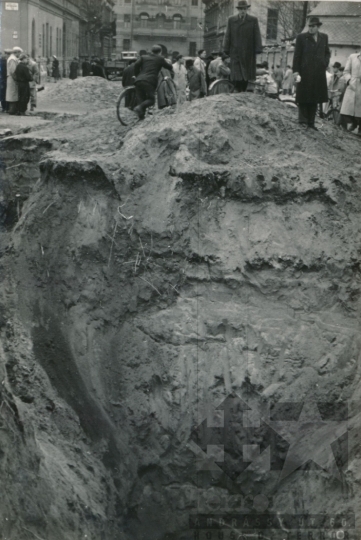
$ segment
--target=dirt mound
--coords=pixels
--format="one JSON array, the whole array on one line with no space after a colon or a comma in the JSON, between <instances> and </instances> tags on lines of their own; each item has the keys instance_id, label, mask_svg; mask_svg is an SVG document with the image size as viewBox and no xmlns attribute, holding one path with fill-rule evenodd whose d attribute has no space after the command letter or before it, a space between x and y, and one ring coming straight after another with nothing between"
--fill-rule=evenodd
<instances>
[{"instance_id":1,"label":"dirt mound","mask_svg":"<svg viewBox=\"0 0 361 540\"><path fill-rule=\"evenodd\" d=\"M359 142L326 124L318 133L298 127L295 111L257 96L218 96L185 105L177 112L161 111L129 131L119 126L112 110L69 121L56 120L53 127L6 142L9 153L42 144L41 178L20 210L3 263L7 277L3 285L4 400L3 463L10 458L12 437L18 442L17 469L31 472L26 494L34 503L25 507L20 496L27 476L1 470L11 494L0 509L10 519L17 538L27 537L16 521L42 538L156 539L194 539L188 519L197 512L212 515L242 513L347 515L359 509L359 457L358 407L350 408L348 451L343 430L334 431L332 422L341 422L345 404L360 398L360 235L361 187ZM287 402L288 425L305 418L299 430L282 429L268 408ZM234 424L232 442L209 434L221 412ZM238 396L249 405L250 417L244 425L224 401ZM280 475L289 447L302 449L291 456L299 469ZM312 422L312 409L303 410L303 405L318 402L319 416ZM274 538L284 538L284 530L275 530ZM243 427L258 427L258 432L243 431ZM21 190L21 177L17 177L17 190ZM53 145L50 153L43 141ZM297 404L290 414L289 403Z\"/></svg>"},{"instance_id":2,"label":"dirt mound","mask_svg":"<svg viewBox=\"0 0 361 540\"><path fill-rule=\"evenodd\" d=\"M62 102L71 102L76 101L94 105L95 110L99 104L114 104L122 88L121 82L111 82L100 77L89 76L75 79L76 80L63 79L53 85L47 85L43 93L42 99L53 99Z\"/></svg>"}]
</instances>

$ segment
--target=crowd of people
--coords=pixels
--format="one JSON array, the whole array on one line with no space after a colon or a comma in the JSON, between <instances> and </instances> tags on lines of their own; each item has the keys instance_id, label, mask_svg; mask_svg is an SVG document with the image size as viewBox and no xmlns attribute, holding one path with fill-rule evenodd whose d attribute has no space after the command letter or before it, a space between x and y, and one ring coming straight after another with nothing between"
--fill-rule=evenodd
<instances>
[{"instance_id":1,"label":"crowd of people","mask_svg":"<svg viewBox=\"0 0 361 540\"><path fill-rule=\"evenodd\" d=\"M20 47L14 47L12 50L6 49L0 59L0 92L2 112L6 112L12 115L25 115L30 102L30 110L33 111L37 104L37 86L40 82L40 74L37 62L27 54L26 55Z\"/></svg>"},{"instance_id":2,"label":"crowd of people","mask_svg":"<svg viewBox=\"0 0 361 540\"><path fill-rule=\"evenodd\" d=\"M123 73L122 81L124 88L135 84L137 100L135 111L140 119L144 118L146 109L154 105L157 93L159 108L194 100L220 93L252 91L274 97L294 94L299 113L299 124L317 131L315 121L318 108L321 116L331 107L334 122L345 129L361 131L361 53L350 54L344 69L338 61L333 64L331 74L328 69L331 54L328 43L328 36L320 31L322 23L317 17L309 17L308 31L297 35L292 68L290 64L283 69L279 63L269 71L267 62L256 64L257 54L262 53L262 42L257 18L248 14L249 5L247 0L239 0L237 6L238 14L228 19L222 51L213 51L208 57L205 49L199 50L195 59L178 55L173 62L163 57L161 45L154 45L149 53L142 54L137 60L131 61ZM39 81L39 72L36 61L17 47L6 51L0 62L0 93L2 109L10 114L25 114L29 100L32 111L36 105L36 85ZM98 57L90 57L82 61L81 70L84 77L91 75L106 78L104 63ZM48 73L57 81L60 77L59 62L54 54L52 60L48 59ZM79 60L75 56L69 66L69 78L77 79L80 69ZM175 90L172 94L172 85L161 85L168 79L173 80Z\"/></svg>"},{"instance_id":3,"label":"crowd of people","mask_svg":"<svg viewBox=\"0 0 361 540\"><path fill-rule=\"evenodd\" d=\"M332 65L332 73L329 73L330 50L328 44L328 36L318 31L323 23L316 17L310 17L308 24L308 31L297 35L293 63L283 68L278 64L269 71L267 62L256 64L257 54L262 53L262 41L257 18L248 14L249 5L247 0L239 0L237 6L238 14L228 19L223 47L223 51L213 51L209 57L204 49L199 50L195 59L178 56L173 64L162 57L160 45L153 47L151 52L141 57L124 71L123 80L124 87L135 84L137 91L137 105L135 109L140 119L144 118L145 110L155 104L155 96L158 90L158 102L164 107L167 100L160 99L159 92L162 87L161 82L167 77L173 77L178 96L178 104L188 98L190 101L219 93L254 91L271 97L293 96L299 112L299 124L313 130L318 130L315 124L317 108L321 117L330 106L336 123L346 129L353 130L357 128L361 135L361 53L352 54L347 61L345 69L337 61ZM168 99L168 105L172 104L173 99Z\"/></svg>"}]
</instances>

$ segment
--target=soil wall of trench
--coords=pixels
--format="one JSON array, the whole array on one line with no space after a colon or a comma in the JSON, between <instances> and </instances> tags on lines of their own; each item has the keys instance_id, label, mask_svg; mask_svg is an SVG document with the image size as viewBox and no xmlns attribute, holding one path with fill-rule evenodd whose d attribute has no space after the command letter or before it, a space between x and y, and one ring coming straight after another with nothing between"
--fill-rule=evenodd
<instances>
[{"instance_id":1,"label":"soil wall of trench","mask_svg":"<svg viewBox=\"0 0 361 540\"><path fill-rule=\"evenodd\" d=\"M258 511L250 502L259 494L268 501L263 510L272 513L356 513L360 503L359 405L360 391L360 217L361 203L359 142L326 126L318 134L297 128L294 112L255 96L218 96L190 104L175 114L163 112L125 133L115 124L113 113L62 122L56 129L4 139L2 151L7 164L2 181L1 307L0 474L3 493L0 504L0 519L3 538L150 540L194 538L188 522L193 512ZM282 402L325 403L321 417L337 421L346 403L349 408L348 447L342 437L336 442L331 436L335 427L326 427L319 442L332 440L338 473L306 448L302 449L302 432L295 436L304 454L298 469L280 477L280 470L252 457L250 468L242 467L242 446L232 447L226 459L212 459L211 450L199 445L199 425L228 397L244 399L254 411ZM275 442L281 460L286 458L285 439ZM246 436L248 444L258 445L263 433ZM12 159L20 159L21 167L10 169ZM310 458L329 466L312 465Z\"/></svg>"}]
</instances>

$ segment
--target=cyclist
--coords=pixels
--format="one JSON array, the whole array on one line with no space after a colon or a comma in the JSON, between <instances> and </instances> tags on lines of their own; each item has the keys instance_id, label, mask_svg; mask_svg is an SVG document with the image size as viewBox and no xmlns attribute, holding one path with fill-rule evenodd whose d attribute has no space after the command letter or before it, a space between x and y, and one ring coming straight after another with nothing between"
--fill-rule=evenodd
<instances>
[{"instance_id":1,"label":"cyclist","mask_svg":"<svg viewBox=\"0 0 361 540\"><path fill-rule=\"evenodd\" d=\"M157 89L159 72L164 68L172 72L173 72L172 64L169 64L161 54L163 49L158 45L154 45L151 50L151 53L141 56L134 65L134 73L136 77L135 84L136 89L137 105L134 109L141 121L144 118L146 109L154 105L155 103L155 94Z\"/></svg>"}]
</instances>

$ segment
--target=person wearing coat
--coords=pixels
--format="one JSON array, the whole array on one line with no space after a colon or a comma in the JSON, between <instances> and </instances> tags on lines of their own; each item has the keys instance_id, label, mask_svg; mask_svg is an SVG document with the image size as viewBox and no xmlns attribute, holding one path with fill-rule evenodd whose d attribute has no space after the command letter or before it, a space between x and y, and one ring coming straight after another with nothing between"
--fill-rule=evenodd
<instances>
[{"instance_id":1,"label":"person wearing coat","mask_svg":"<svg viewBox=\"0 0 361 540\"><path fill-rule=\"evenodd\" d=\"M246 13L250 6L246 0L239 0L237 5L238 15L233 16L228 19L223 48L225 53L231 57L231 80L237 91L242 92L246 91L248 82L256 79L256 54L262 53L262 41L257 18Z\"/></svg>"},{"instance_id":2,"label":"person wearing coat","mask_svg":"<svg viewBox=\"0 0 361 540\"><path fill-rule=\"evenodd\" d=\"M18 84L14 76L16 68L19 62L19 56L24 51L19 47L14 47L8 59L7 64L7 79L6 100L9 104L9 115L16 115L18 112L18 103L19 99L18 88Z\"/></svg>"},{"instance_id":3,"label":"person wearing coat","mask_svg":"<svg viewBox=\"0 0 361 540\"><path fill-rule=\"evenodd\" d=\"M69 78L73 80L74 80L78 77L78 73L79 65L78 61L76 57L74 57L69 67Z\"/></svg>"},{"instance_id":4,"label":"person wearing coat","mask_svg":"<svg viewBox=\"0 0 361 540\"><path fill-rule=\"evenodd\" d=\"M346 82L347 85L342 104L340 113L341 115L342 122L348 123L352 123L352 129L355 129L358 125L358 134L361 134L361 52L352 54L351 54L347 60L344 72L343 78Z\"/></svg>"},{"instance_id":5,"label":"person wearing coat","mask_svg":"<svg viewBox=\"0 0 361 540\"><path fill-rule=\"evenodd\" d=\"M277 85L278 91L279 92L281 91L283 79L284 79L284 72L280 65L277 65L275 69L273 71L273 78Z\"/></svg>"},{"instance_id":6,"label":"person wearing coat","mask_svg":"<svg viewBox=\"0 0 361 540\"><path fill-rule=\"evenodd\" d=\"M35 60L28 56L28 68L32 77L32 81L29 82L30 92L30 111L33 111L37 104L37 92L36 85L40 83L40 74L37 63Z\"/></svg>"},{"instance_id":7,"label":"person wearing coat","mask_svg":"<svg viewBox=\"0 0 361 540\"><path fill-rule=\"evenodd\" d=\"M169 84L162 84L163 81L167 79L172 79L173 73L163 67L160 71L158 75L157 99L158 109L162 109L169 106L176 105L177 101L177 96L175 92L173 92L174 86Z\"/></svg>"},{"instance_id":8,"label":"person wearing coat","mask_svg":"<svg viewBox=\"0 0 361 540\"><path fill-rule=\"evenodd\" d=\"M91 66L91 72L93 76L105 78L106 79L107 78L105 72L105 71L101 63L99 58L95 58L92 63Z\"/></svg>"},{"instance_id":9,"label":"person wearing coat","mask_svg":"<svg viewBox=\"0 0 361 540\"><path fill-rule=\"evenodd\" d=\"M0 59L0 100L3 113L8 111L8 104L6 100L7 77L7 62L11 51L5 48L4 55Z\"/></svg>"},{"instance_id":10,"label":"person wearing coat","mask_svg":"<svg viewBox=\"0 0 361 540\"><path fill-rule=\"evenodd\" d=\"M136 60L134 59L130 61L129 62L128 66L124 69L122 76L122 84L123 88L128 88L126 87L134 86L135 80L135 67L134 65Z\"/></svg>"},{"instance_id":11,"label":"person wearing coat","mask_svg":"<svg viewBox=\"0 0 361 540\"><path fill-rule=\"evenodd\" d=\"M53 55L52 68L52 77L54 78L55 82L59 80L60 78L60 76L59 61L55 55Z\"/></svg>"},{"instance_id":12,"label":"person wearing coat","mask_svg":"<svg viewBox=\"0 0 361 540\"><path fill-rule=\"evenodd\" d=\"M287 66L282 83L283 96L284 95L292 95L293 84L294 80L293 72L290 65L287 65Z\"/></svg>"},{"instance_id":13,"label":"person wearing coat","mask_svg":"<svg viewBox=\"0 0 361 540\"><path fill-rule=\"evenodd\" d=\"M30 88L29 84L32 80L32 76L29 69L27 56L24 54L20 54L19 61L16 67L14 74L15 79L18 85L18 113L21 115L25 115L30 98Z\"/></svg>"},{"instance_id":14,"label":"person wearing coat","mask_svg":"<svg viewBox=\"0 0 361 540\"><path fill-rule=\"evenodd\" d=\"M311 17L308 24L308 32L299 34L296 39L293 63L293 71L297 81L299 75L300 79L296 88L296 101L299 111L299 123L317 131L315 124L317 105L323 103L328 102L328 93L326 75L326 70L328 66L330 58L330 52L327 35L319 32L319 28L322 24L317 17Z\"/></svg>"},{"instance_id":15,"label":"person wearing coat","mask_svg":"<svg viewBox=\"0 0 361 540\"><path fill-rule=\"evenodd\" d=\"M205 49L200 49L198 52L198 56L195 58L194 63L194 67L200 71L201 71L205 79L206 79L206 60L207 54Z\"/></svg>"},{"instance_id":16,"label":"person wearing coat","mask_svg":"<svg viewBox=\"0 0 361 540\"><path fill-rule=\"evenodd\" d=\"M82 75L83 77L88 76L90 76L91 72L91 64L89 60L90 59L85 58L81 65L82 71Z\"/></svg>"},{"instance_id":17,"label":"person wearing coat","mask_svg":"<svg viewBox=\"0 0 361 540\"><path fill-rule=\"evenodd\" d=\"M187 78L189 89L189 100L191 101L195 99L198 99L207 95L207 87L205 78L202 72L195 67L193 59L186 60Z\"/></svg>"},{"instance_id":18,"label":"person wearing coat","mask_svg":"<svg viewBox=\"0 0 361 540\"><path fill-rule=\"evenodd\" d=\"M184 64L184 59L182 55L177 55L176 61L173 65L174 79L173 79L177 89L177 101L178 105L183 104L186 100L187 76L187 71Z\"/></svg>"},{"instance_id":19,"label":"person wearing coat","mask_svg":"<svg viewBox=\"0 0 361 540\"><path fill-rule=\"evenodd\" d=\"M222 53L220 52L213 52L214 59L210 62L207 71L208 76L209 84L208 86L212 84L217 78L217 69L219 65L223 63L222 58Z\"/></svg>"},{"instance_id":20,"label":"person wearing coat","mask_svg":"<svg viewBox=\"0 0 361 540\"><path fill-rule=\"evenodd\" d=\"M216 95L226 93L228 94L232 92L232 86L229 80L231 72L229 65L229 57L223 54L217 66L216 71L216 79L211 84L209 88L209 95Z\"/></svg>"}]
</instances>

